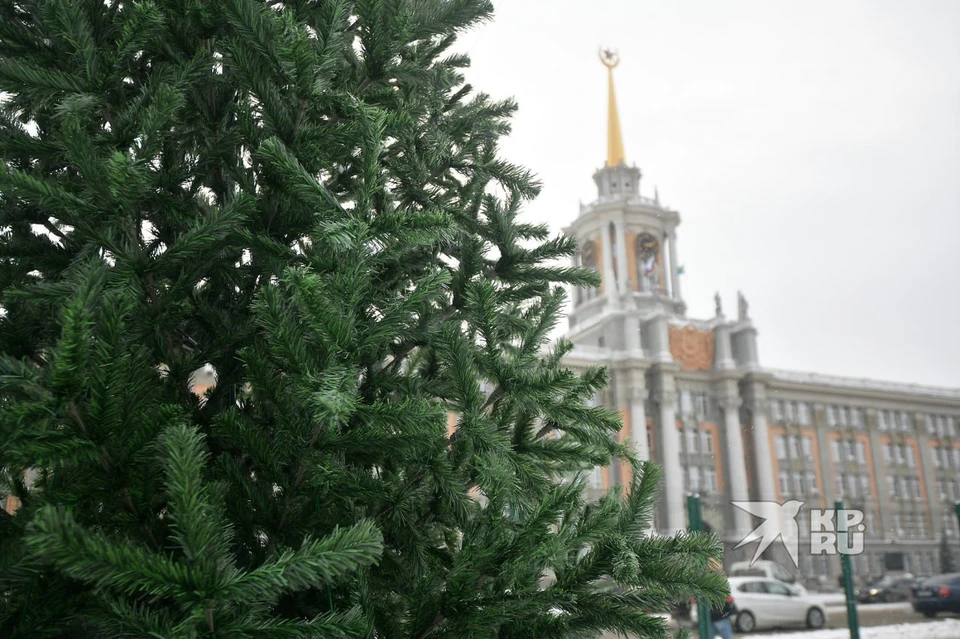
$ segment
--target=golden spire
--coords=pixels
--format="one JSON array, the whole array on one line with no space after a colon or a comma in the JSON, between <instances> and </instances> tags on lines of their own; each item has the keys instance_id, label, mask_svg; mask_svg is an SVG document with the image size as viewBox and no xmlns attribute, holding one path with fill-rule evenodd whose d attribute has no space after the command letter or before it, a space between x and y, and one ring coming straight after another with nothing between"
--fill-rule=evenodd
<instances>
[{"instance_id":1,"label":"golden spire","mask_svg":"<svg viewBox=\"0 0 960 639\"><path fill-rule=\"evenodd\" d=\"M609 49L600 51L601 62L608 68L608 135L607 166L613 166L625 164L625 155L619 119L614 85L613 70L619 63L619 54L615 51Z\"/></svg>"}]
</instances>

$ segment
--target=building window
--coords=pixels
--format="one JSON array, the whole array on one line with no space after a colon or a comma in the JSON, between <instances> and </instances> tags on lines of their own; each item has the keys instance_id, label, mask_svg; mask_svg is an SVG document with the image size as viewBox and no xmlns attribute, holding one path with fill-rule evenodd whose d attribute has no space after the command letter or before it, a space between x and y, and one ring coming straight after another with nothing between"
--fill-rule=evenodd
<instances>
[{"instance_id":1,"label":"building window","mask_svg":"<svg viewBox=\"0 0 960 639\"><path fill-rule=\"evenodd\" d=\"M879 430L883 431L887 430L887 415L885 410L879 410L877 414L877 425Z\"/></svg>"},{"instance_id":2,"label":"building window","mask_svg":"<svg viewBox=\"0 0 960 639\"><path fill-rule=\"evenodd\" d=\"M707 394L699 393L695 395L695 408L697 417L705 418L709 413L708 399Z\"/></svg>"},{"instance_id":3,"label":"building window","mask_svg":"<svg viewBox=\"0 0 960 639\"><path fill-rule=\"evenodd\" d=\"M827 405L826 410L827 425L833 428L836 424L836 411L834 405Z\"/></svg>"},{"instance_id":4,"label":"building window","mask_svg":"<svg viewBox=\"0 0 960 639\"><path fill-rule=\"evenodd\" d=\"M907 466L911 468L915 466L915 460L914 451L912 446L906 446L906 456Z\"/></svg>"},{"instance_id":5,"label":"building window","mask_svg":"<svg viewBox=\"0 0 960 639\"><path fill-rule=\"evenodd\" d=\"M789 479L787 471L782 471L779 473L780 487L781 495L788 495L790 492Z\"/></svg>"},{"instance_id":6,"label":"building window","mask_svg":"<svg viewBox=\"0 0 960 639\"><path fill-rule=\"evenodd\" d=\"M837 412L838 421L840 426L845 428L848 424L848 409L845 407L838 407Z\"/></svg>"},{"instance_id":7,"label":"building window","mask_svg":"<svg viewBox=\"0 0 960 639\"><path fill-rule=\"evenodd\" d=\"M937 480L937 486L939 494L941 500L945 500L948 498L947 487L947 483L943 480Z\"/></svg>"},{"instance_id":8,"label":"building window","mask_svg":"<svg viewBox=\"0 0 960 639\"><path fill-rule=\"evenodd\" d=\"M806 492L806 487L804 483L804 478L802 474L798 472L793 474L793 478L794 494L800 495L804 495Z\"/></svg>"},{"instance_id":9,"label":"building window","mask_svg":"<svg viewBox=\"0 0 960 639\"><path fill-rule=\"evenodd\" d=\"M862 465L866 463L865 454L865 447L863 443L859 441L855 442L855 453L857 462Z\"/></svg>"},{"instance_id":10,"label":"building window","mask_svg":"<svg viewBox=\"0 0 960 639\"><path fill-rule=\"evenodd\" d=\"M717 492L718 488L717 481L716 470L707 468L704 472L704 478L705 490L710 493Z\"/></svg>"},{"instance_id":11,"label":"building window","mask_svg":"<svg viewBox=\"0 0 960 639\"><path fill-rule=\"evenodd\" d=\"M812 460L813 456L813 452L812 437L804 436L801 441L802 445L802 452L803 458L808 460Z\"/></svg>"},{"instance_id":12,"label":"building window","mask_svg":"<svg viewBox=\"0 0 960 639\"><path fill-rule=\"evenodd\" d=\"M795 423L796 419L796 402L785 402L785 416L788 423Z\"/></svg>"},{"instance_id":13,"label":"building window","mask_svg":"<svg viewBox=\"0 0 960 639\"><path fill-rule=\"evenodd\" d=\"M940 454L940 450L938 446L933 445L930 447L932 459L932 464L934 468L941 468Z\"/></svg>"},{"instance_id":14,"label":"building window","mask_svg":"<svg viewBox=\"0 0 960 639\"><path fill-rule=\"evenodd\" d=\"M782 422L782 401L778 400L771 402L771 414L772 420L776 423Z\"/></svg>"},{"instance_id":15,"label":"building window","mask_svg":"<svg viewBox=\"0 0 960 639\"><path fill-rule=\"evenodd\" d=\"M870 486L869 475L860 475L859 477L861 493L865 497L869 497L872 493Z\"/></svg>"},{"instance_id":16,"label":"building window","mask_svg":"<svg viewBox=\"0 0 960 639\"><path fill-rule=\"evenodd\" d=\"M708 454L713 454L713 442L712 433L707 431L700 431L701 444L700 448L703 453Z\"/></svg>"},{"instance_id":17,"label":"building window","mask_svg":"<svg viewBox=\"0 0 960 639\"><path fill-rule=\"evenodd\" d=\"M700 475L700 468L696 466L692 466L689 468L690 484L690 488L691 492L700 492L701 488Z\"/></svg>"},{"instance_id":18,"label":"building window","mask_svg":"<svg viewBox=\"0 0 960 639\"><path fill-rule=\"evenodd\" d=\"M790 455L792 459L800 459L799 441L799 437L789 437L789 447Z\"/></svg>"},{"instance_id":19,"label":"building window","mask_svg":"<svg viewBox=\"0 0 960 639\"><path fill-rule=\"evenodd\" d=\"M698 445L698 431L687 429L685 431L685 439L688 454L696 454L699 452Z\"/></svg>"},{"instance_id":20,"label":"building window","mask_svg":"<svg viewBox=\"0 0 960 639\"><path fill-rule=\"evenodd\" d=\"M898 425L901 431L908 432L910 431L912 426L910 417L906 412L902 411L898 413Z\"/></svg>"},{"instance_id":21,"label":"building window","mask_svg":"<svg viewBox=\"0 0 960 639\"><path fill-rule=\"evenodd\" d=\"M783 436L778 435L774 437L777 459L780 460L785 460L787 456L785 441Z\"/></svg>"},{"instance_id":22,"label":"building window","mask_svg":"<svg viewBox=\"0 0 960 639\"><path fill-rule=\"evenodd\" d=\"M815 496L819 491L815 472L810 471L805 472L808 493Z\"/></svg>"},{"instance_id":23,"label":"building window","mask_svg":"<svg viewBox=\"0 0 960 639\"><path fill-rule=\"evenodd\" d=\"M805 402L799 402L797 409L798 416L798 420L800 424L805 426L810 424L810 414L809 405Z\"/></svg>"},{"instance_id":24,"label":"building window","mask_svg":"<svg viewBox=\"0 0 960 639\"><path fill-rule=\"evenodd\" d=\"M888 476L889 495L894 498L898 496L898 491L897 478L893 476Z\"/></svg>"},{"instance_id":25,"label":"building window","mask_svg":"<svg viewBox=\"0 0 960 639\"><path fill-rule=\"evenodd\" d=\"M844 440L844 446L845 456L847 461L855 461L854 442L848 440Z\"/></svg>"},{"instance_id":26,"label":"building window","mask_svg":"<svg viewBox=\"0 0 960 639\"><path fill-rule=\"evenodd\" d=\"M681 412L682 415L691 415L693 412L692 396L689 390L684 390L680 392Z\"/></svg>"},{"instance_id":27,"label":"building window","mask_svg":"<svg viewBox=\"0 0 960 639\"><path fill-rule=\"evenodd\" d=\"M850 421L852 426L856 428L862 428L863 424L863 415L861 409L857 408L850 408Z\"/></svg>"},{"instance_id":28,"label":"building window","mask_svg":"<svg viewBox=\"0 0 960 639\"><path fill-rule=\"evenodd\" d=\"M832 454L834 463L840 463L841 458L840 453L840 442L836 439L832 439L831 444Z\"/></svg>"},{"instance_id":29,"label":"building window","mask_svg":"<svg viewBox=\"0 0 960 639\"><path fill-rule=\"evenodd\" d=\"M941 529L945 531L949 537L956 534L957 520L952 512L947 511L943 513L941 520Z\"/></svg>"}]
</instances>

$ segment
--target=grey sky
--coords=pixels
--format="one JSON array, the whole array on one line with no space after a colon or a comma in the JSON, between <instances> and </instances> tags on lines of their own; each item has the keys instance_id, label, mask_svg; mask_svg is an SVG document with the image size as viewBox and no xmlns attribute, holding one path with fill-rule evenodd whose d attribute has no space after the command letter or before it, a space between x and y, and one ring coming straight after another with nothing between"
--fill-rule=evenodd
<instances>
[{"instance_id":1,"label":"grey sky","mask_svg":"<svg viewBox=\"0 0 960 639\"><path fill-rule=\"evenodd\" d=\"M628 0L583 1L500 0L495 21L465 36L459 48L470 52L474 63L467 80L495 97L515 96L520 105L512 137L504 143L504 156L534 170L545 184L541 197L527 208L528 219L548 222L557 232L577 216L579 202L596 196L591 175L605 160L606 74L596 55L600 45L618 48L622 59L615 75L627 160L643 169L642 192L649 197L657 185L662 203L681 212L677 257L687 269L681 286L690 317L712 317L714 292L720 290L728 317L736 313L736 290L744 290L759 334L761 362L768 367L960 387L960 254L960 3L954 0L809 2Z\"/></svg>"}]
</instances>

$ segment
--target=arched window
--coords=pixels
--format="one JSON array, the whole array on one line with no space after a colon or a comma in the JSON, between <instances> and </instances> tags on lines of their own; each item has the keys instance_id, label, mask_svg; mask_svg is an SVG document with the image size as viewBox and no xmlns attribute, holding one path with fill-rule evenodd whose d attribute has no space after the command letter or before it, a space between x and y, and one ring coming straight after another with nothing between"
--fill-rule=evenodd
<instances>
[{"instance_id":1,"label":"arched window","mask_svg":"<svg viewBox=\"0 0 960 639\"><path fill-rule=\"evenodd\" d=\"M581 266L585 269L598 270L597 247L595 239L584 240L581 250L580 257ZM581 289L580 301L586 302L597 297L599 292L597 288L590 287Z\"/></svg>"}]
</instances>

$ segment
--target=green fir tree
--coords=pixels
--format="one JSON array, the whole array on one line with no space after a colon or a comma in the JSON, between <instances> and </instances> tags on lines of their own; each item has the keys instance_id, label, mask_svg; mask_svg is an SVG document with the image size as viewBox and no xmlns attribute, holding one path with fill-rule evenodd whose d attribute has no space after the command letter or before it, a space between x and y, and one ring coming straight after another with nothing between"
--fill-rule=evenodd
<instances>
[{"instance_id":1,"label":"green fir tree","mask_svg":"<svg viewBox=\"0 0 960 639\"><path fill-rule=\"evenodd\" d=\"M521 221L521 206L539 191L533 176L497 155L515 104L496 101L465 84L466 57L450 51L458 33L492 17L486 0L17 0L0 4L0 435L0 489L23 502L13 514L0 513L0 637L220 637L541 638L595 636L605 629L652 637L666 634L662 620L648 614L695 594L722 601L727 580L704 569L720 550L714 535L646 536L659 482L658 468L640 461L615 436L622 426L615 413L586 403L607 382L604 369L576 375L561 364L569 342L546 349L548 334L561 318L565 285L597 286L597 273L555 266L577 250L573 241ZM634 470L632 484L593 503L585 502L582 474L615 458ZM217 380L201 397L194 393L194 373L207 365Z\"/></svg>"}]
</instances>

